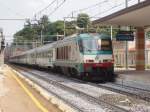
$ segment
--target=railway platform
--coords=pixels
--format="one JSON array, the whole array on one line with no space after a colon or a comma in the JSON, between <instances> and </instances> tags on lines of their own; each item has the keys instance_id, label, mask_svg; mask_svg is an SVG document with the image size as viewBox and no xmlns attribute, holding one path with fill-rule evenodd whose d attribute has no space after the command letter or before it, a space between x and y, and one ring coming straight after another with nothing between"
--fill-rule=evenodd
<instances>
[{"instance_id":1,"label":"railway platform","mask_svg":"<svg viewBox=\"0 0 150 112\"><path fill-rule=\"evenodd\" d=\"M121 69L117 69L116 68L115 73L118 74L118 78L117 78L116 82L124 85L131 86L138 88L141 88L146 90L150 90L150 70L141 71L137 71L133 69L127 69L129 70Z\"/></svg>"},{"instance_id":2,"label":"railway platform","mask_svg":"<svg viewBox=\"0 0 150 112\"><path fill-rule=\"evenodd\" d=\"M4 65L0 67L0 112L61 112L55 105L51 104L48 100L44 99L41 95L21 79L15 75L15 74L12 70L12 69L5 65Z\"/></svg>"}]
</instances>

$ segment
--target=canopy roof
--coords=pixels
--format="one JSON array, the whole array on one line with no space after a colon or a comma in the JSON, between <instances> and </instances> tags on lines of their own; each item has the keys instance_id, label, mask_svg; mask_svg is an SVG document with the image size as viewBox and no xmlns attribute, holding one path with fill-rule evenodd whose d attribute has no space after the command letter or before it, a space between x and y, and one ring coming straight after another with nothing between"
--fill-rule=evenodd
<instances>
[{"instance_id":1,"label":"canopy roof","mask_svg":"<svg viewBox=\"0 0 150 112\"><path fill-rule=\"evenodd\" d=\"M124 9L120 11L107 16L96 20L92 22L94 23L92 24L97 24L112 25L117 25L130 26L141 27L145 27L150 26L150 0L145 0L147 1L144 1L140 3Z\"/></svg>"}]
</instances>

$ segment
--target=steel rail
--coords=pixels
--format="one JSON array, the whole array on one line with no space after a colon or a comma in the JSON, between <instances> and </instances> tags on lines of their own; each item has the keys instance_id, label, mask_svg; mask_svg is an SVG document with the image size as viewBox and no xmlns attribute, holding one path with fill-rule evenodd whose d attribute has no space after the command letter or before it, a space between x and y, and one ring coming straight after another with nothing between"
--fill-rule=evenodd
<instances>
[{"instance_id":1,"label":"steel rail","mask_svg":"<svg viewBox=\"0 0 150 112\"><path fill-rule=\"evenodd\" d=\"M51 84L58 87L68 91L74 94L77 94L81 97L85 99L89 99L89 101L91 101L93 103L97 103L99 105L105 107L103 108L107 108L113 110L115 112L127 112L129 111L118 106L112 104L103 100L97 99L97 98L90 95L86 94L83 92L79 90L77 90L68 86L65 85L59 82L48 79L46 77L36 74L32 72L28 72L30 71L23 69L25 68L18 68L22 70L23 70L23 71L33 75Z\"/></svg>"}]
</instances>

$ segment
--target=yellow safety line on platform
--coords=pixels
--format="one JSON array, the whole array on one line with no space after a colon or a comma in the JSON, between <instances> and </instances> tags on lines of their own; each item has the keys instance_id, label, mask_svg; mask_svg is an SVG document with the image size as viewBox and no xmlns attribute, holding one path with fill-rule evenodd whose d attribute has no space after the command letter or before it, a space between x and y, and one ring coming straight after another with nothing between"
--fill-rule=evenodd
<instances>
[{"instance_id":1,"label":"yellow safety line on platform","mask_svg":"<svg viewBox=\"0 0 150 112\"><path fill-rule=\"evenodd\" d=\"M14 78L19 84L22 88L32 100L39 109L43 112L50 112L39 102L27 88L26 86L25 88L25 86L18 77L14 74L12 75Z\"/></svg>"}]
</instances>

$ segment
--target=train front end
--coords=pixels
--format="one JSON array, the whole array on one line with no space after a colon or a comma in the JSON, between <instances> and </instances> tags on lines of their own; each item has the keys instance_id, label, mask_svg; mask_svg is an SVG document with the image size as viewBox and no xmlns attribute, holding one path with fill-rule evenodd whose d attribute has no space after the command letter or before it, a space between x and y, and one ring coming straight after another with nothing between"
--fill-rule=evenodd
<instances>
[{"instance_id":1,"label":"train front end","mask_svg":"<svg viewBox=\"0 0 150 112\"><path fill-rule=\"evenodd\" d=\"M115 77L114 74L114 63L112 47L112 42L110 36L108 36L104 34L99 34L95 33L97 34L81 34L79 40L78 38L78 42L80 53L80 59L82 63L80 67L80 73L82 77L82 78L86 78L94 80L102 80L113 81Z\"/></svg>"}]
</instances>

